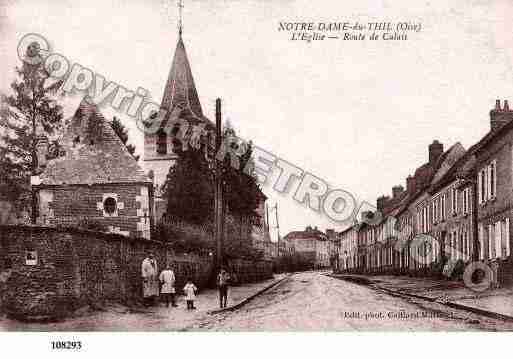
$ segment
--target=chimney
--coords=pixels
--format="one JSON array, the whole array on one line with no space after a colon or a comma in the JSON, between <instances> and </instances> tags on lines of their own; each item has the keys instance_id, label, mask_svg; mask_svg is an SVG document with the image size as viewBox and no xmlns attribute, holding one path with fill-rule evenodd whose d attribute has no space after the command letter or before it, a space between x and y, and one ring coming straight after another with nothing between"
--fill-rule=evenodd
<instances>
[{"instance_id":1,"label":"chimney","mask_svg":"<svg viewBox=\"0 0 513 359\"><path fill-rule=\"evenodd\" d=\"M394 200L395 199L399 197L403 192L404 191L404 187L400 185L395 185L397 186L392 187L392 192Z\"/></svg>"},{"instance_id":2,"label":"chimney","mask_svg":"<svg viewBox=\"0 0 513 359\"><path fill-rule=\"evenodd\" d=\"M415 192L416 188L416 181L414 176L409 175L406 180L407 185L407 189L408 193L412 194Z\"/></svg>"},{"instance_id":3,"label":"chimney","mask_svg":"<svg viewBox=\"0 0 513 359\"><path fill-rule=\"evenodd\" d=\"M335 233L334 229L326 229L326 234L328 238L333 239L335 238Z\"/></svg>"},{"instance_id":4,"label":"chimney","mask_svg":"<svg viewBox=\"0 0 513 359\"><path fill-rule=\"evenodd\" d=\"M499 128L513 119L513 112L509 108L508 100L504 100L504 106L502 109L500 101L497 98L495 108L490 111L490 125L492 131Z\"/></svg>"},{"instance_id":5,"label":"chimney","mask_svg":"<svg viewBox=\"0 0 513 359\"><path fill-rule=\"evenodd\" d=\"M442 154L443 152L443 144L442 144L435 139L432 144L431 143L428 147L429 157L429 163L431 164L435 163Z\"/></svg>"},{"instance_id":6,"label":"chimney","mask_svg":"<svg viewBox=\"0 0 513 359\"><path fill-rule=\"evenodd\" d=\"M390 198L391 197L387 196L383 195L376 200L376 206L378 211L382 213L386 212L385 211L385 208Z\"/></svg>"},{"instance_id":7,"label":"chimney","mask_svg":"<svg viewBox=\"0 0 513 359\"><path fill-rule=\"evenodd\" d=\"M42 168L46 167L47 160L48 150L49 145L48 140L45 136L39 136L37 139L36 150L38 169L42 171Z\"/></svg>"}]
</instances>

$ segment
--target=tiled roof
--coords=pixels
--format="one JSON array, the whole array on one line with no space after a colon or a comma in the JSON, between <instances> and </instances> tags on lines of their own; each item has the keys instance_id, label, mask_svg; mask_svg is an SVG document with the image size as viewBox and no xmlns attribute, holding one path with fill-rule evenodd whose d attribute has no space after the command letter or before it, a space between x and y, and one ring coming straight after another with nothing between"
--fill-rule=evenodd
<instances>
[{"instance_id":1,"label":"tiled roof","mask_svg":"<svg viewBox=\"0 0 513 359\"><path fill-rule=\"evenodd\" d=\"M181 117L188 116L197 119L205 119L195 85L189 61L188 60L184 44L181 35L178 41L168 79L165 88L161 104L161 108L166 109L170 115L176 107L183 110Z\"/></svg>"},{"instance_id":2,"label":"tiled roof","mask_svg":"<svg viewBox=\"0 0 513 359\"><path fill-rule=\"evenodd\" d=\"M133 157L128 152L126 148L114 131L98 110L96 106L83 100L74 115L67 129L62 142L65 151L65 155L48 162L46 167L40 177L43 185L76 184L130 183L137 182L151 182Z\"/></svg>"},{"instance_id":3,"label":"tiled roof","mask_svg":"<svg viewBox=\"0 0 513 359\"><path fill-rule=\"evenodd\" d=\"M475 154L492 140L501 135L505 134L508 130L513 129L513 121L509 121L501 126L492 129L476 143L468 149L465 153L449 170L441 179L430 187L430 192L433 193L439 190L456 179L459 174L465 175L472 171L475 161Z\"/></svg>"},{"instance_id":4,"label":"tiled roof","mask_svg":"<svg viewBox=\"0 0 513 359\"><path fill-rule=\"evenodd\" d=\"M417 183L416 189L414 193L408 193L401 202L398 206L396 210L394 210L394 215L397 216L401 213L408 208L408 206L420 196L426 189L432 180L436 173L441 167L444 162L449 156L452 151L456 149L458 145L461 146L458 142L456 144L452 146L439 157L434 166L429 166L428 167L429 163L424 164L415 171L415 177L416 177L424 172L428 173L428 178L424 181L424 185L420 186L419 187ZM428 169L429 167L433 167L429 170Z\"/></svg>"},{"instance_id":5,"label":"tiled roof","mask_svg":"<svg viewBox=\"0 0 513 359\"><path fill-rule=\"evenodd\" d=\"M288 233L285 237L287 239L305 239L314 237L320 240L324 240L328 237L322 232L318 230L313 229L309 231L293 231Z\"/></svg>"}]
</instances>

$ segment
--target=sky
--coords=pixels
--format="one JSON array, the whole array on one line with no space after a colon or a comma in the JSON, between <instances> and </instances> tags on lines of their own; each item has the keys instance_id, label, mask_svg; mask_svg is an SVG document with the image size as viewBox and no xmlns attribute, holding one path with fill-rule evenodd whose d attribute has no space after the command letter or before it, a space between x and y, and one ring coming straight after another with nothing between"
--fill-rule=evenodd
<instances>
[{"instance_id":1,"label":"sky","mask_svg":"<svg viewBox=\"0 0 513 359\"><path fill-rule=\"evenodd\" d=\"M436 138L447 148L458 141L467 149L489 130L489 112L497 98L513 100L513 38L510 25L513 3L507 0L488 1L406 0L396 1L370 0L348 1L284 1L184 0L183 21L183 37L204 113L213 121L216 97L223 98L223 117L229 120L241 137L252 140L256 145L328 182L334 187L347 190L358 199L374 203L378 196L391 193L391 187L398 184L405 186L405 178L427 160L427 146ZM152 0L22 1L0 0L0 51L1 57L0 92L8 92L19 61L16 54L17 42L27 33L39 33L49 41L51 49L129 89L146 88L155 102L160 102L178 37L176 1ZM288 34L277 30L281 22L309 21L360 21L419 22L423 29L405 41L347 41L337 40L310 42L291 41ZM269 187L264 187L270 207L278 203L281 236L309 225L340 230L345 227L295 202L290 194L279 195ZM143 136L130 118L107 107L101 109L107 118L116 114L129 129L130 142L136 145L138 153L143 150ZM65 116L71 116L80 100L78 95L64 98Z\"/></svg>"}]
</instances>

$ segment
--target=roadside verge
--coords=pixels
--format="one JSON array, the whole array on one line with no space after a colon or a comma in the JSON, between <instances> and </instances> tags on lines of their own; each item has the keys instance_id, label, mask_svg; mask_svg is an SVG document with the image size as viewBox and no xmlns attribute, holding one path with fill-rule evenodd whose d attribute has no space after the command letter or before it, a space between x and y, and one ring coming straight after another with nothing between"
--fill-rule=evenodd
<instances>
[{"instance_id":1,"label":"roadside verge","mask_svg":"<svg viewBox=\"0 0 513 359\"><path fill-rule=\"evenodd\" d=\"M233 305L223 308L213 310L206 312L209 314L218 314L223 312L232 311L237 309L243 306L251 301L258 296L278 285L286 280L291 277L292 273L279 279L265 287L259 290L255 293Z\"/></svg>"}]
</instances>

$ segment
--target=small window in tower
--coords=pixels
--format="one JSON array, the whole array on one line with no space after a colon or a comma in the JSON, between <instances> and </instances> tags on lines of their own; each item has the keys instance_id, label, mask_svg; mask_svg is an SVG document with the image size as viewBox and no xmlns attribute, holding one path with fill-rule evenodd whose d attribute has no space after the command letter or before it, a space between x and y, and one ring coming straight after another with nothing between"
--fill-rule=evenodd
<instances>
[{"instance_id":1,"label":"small window in tower","mask_svg":"<svg viewBox=\"0 0 513 359\"><path fill-rule=\"evenodd\" d=\"M116 213L117 205L116 199L115 199L112 197L107 197L104 201L104 211L109 215L113 215Z\"/></svg>"},{"instance_id":2,"label":"small window in tower","mask_svg":"<svg viewBox=\"0 0 513 359\"><path fill-rule=\"evenodd\" d=\"M156 139L157 150L156 148L157 153L162 154L167 154L167 135L163 129L160 129L157 133L157 141Z\"/></svg>"}]
</instances>

